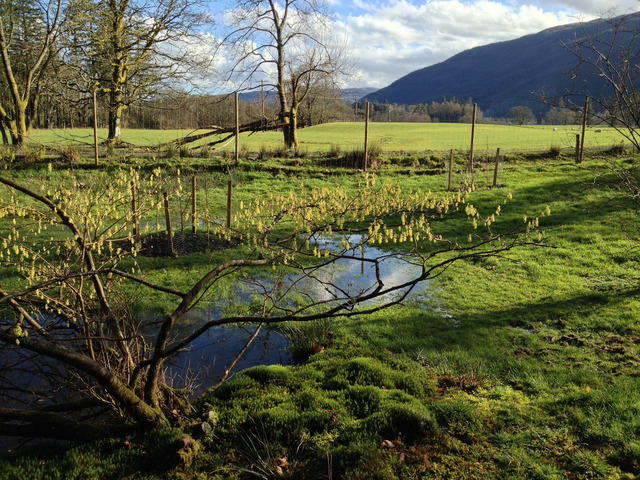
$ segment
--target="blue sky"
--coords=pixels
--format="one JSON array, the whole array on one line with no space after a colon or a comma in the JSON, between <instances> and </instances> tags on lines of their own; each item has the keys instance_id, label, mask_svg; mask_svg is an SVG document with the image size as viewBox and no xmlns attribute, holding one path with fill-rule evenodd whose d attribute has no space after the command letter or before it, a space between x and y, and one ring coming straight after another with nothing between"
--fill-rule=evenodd
<instances>
[{"instance_id":1,"label":"blue sky","mask_svg":"<svg viewBox=\"0 0 640 480\"><path fill-rule=\"evenodd\" d=\"M335 32L349 37L350 51L359 73L358 77L350 81L350 86L384 87L400 77L417 69L443 61L461 51L477 46L512 39L559 25L590 20L612 13L620 14L639 10L640 4L638 0L394 0L377 1L353 0L328 0L335 14Z\"/></svg>"}]
</instances>

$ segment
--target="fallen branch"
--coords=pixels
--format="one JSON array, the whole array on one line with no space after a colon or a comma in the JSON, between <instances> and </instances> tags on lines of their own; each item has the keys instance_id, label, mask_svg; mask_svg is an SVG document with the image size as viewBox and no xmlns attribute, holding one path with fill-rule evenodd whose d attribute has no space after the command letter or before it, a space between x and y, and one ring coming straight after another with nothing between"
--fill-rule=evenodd
<instances>
[{"instance_id":1,"label":"fallen branch","mask_svg":"<svg viewBox=\"0 0 640 480\"><path fill-rule=\"evenodd\" d=\"M194 135L188 135L182 138L165 143L160 145L160 147L171 145L185 145L211 136L229 134L228 136L221 140L220 140L206 144L210 146L222 143L230 138L234 137L236 129L235 126L229 127L223 127L212 125L205 128L212 131ZM239 133L248 132L255 133L261 131L270 131L282 128L286 123L269 123L276 121L276 119L268 120L266 121L262 119L239 126Z\"/></svg>"}]
</instances>

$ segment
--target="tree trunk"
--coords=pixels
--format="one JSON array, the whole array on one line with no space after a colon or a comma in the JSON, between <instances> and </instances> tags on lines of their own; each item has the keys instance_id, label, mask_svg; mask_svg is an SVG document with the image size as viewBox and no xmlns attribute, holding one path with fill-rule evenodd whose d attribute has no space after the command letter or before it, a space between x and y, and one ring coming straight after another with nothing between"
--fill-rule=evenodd
<instances>
[{"instance_id":1,"label":"tree trunk","mask_svg":"<svg viewBox=\"0 0 640 480\"><path fill-rule=\"evenodd\" d=\"M283 126L284 143L286 148L293 149L298 147L297 122L297 109L293 108L287 113L286 119L289 121Z\"/></svg>"},{"instance_id":2,"label":"tree trunk","mask_svg":"<svg viewBox=\"0 0 640 480\"><path fill-rule=\"evenodd\" d=\"M123 109L122 100L122 93L113 89L110 95L109 122L108 120L108 134L107 141L110 143L118 143L121 139L121 121Z\"/></svg>"},{"instance_id":3,"label":"tree trunk","mask_svg":"<svg viewBox=\"0 0 640 480\"><path fill-rule=\"evenodd\" d=\"M2 137L2 141L4 146L9 145L9 140L6 131L5 127L4 122L0 120L0 133Z\"/></svg>"},{"instance_id":4,"label":"tree trunk","mask_svg":"<svg viewBox=\"0 0 640 480\"><path fill-rule=\"evenodd\" d=\"M15 145L22 145L28 136L34 123L37 113L40 90L41 70L45 68L51 53L50 45L54 37L54 32L57 28L57 13L56 18L45 36L41 50L32 66L28 70L26 79L20 80L14 74L11 59L9 42L12 38L7 38L4 22L0 18L0 55L2 68L8 91L12 101L14 112L8 112L0 106L0 113L6 126L9 128L12 141ZM13 21L9 27L13 29Z\"/></svg>"},{"instance_id":5,"label":"tree trunk","mask_svg":"<svg viewBox=\"0 0 640 480\"><path fill-rule=\"evenodd\" d=\"M128 61L126 50L124 46L125 42L125 13L128 2L118 5L110 3L110 8L114 14L112 38L110 39L113 49L111 80L109 99L109 109L108 132L107 141L110 143L118 143L121 139L121 123L124 107L123 103L124 99L124 90L128 75L127 61Z\"/></svg>"},{"instance_id":6,"label":"tree trunk","mask_svg":"<svg viewBox=\"0 0 640 480\"><path fill-rule=\"evenodd\" d=\"M133 389L123 382L111 371L105 366L80 353L73 351L49 341L28 337L18 337L15 333L4 329L0 329L0 341L11 345L18 341L22 347L30 351L38 353L61 362L67 366L78 369L94 379L112 398L117 406L127 412L138 422L148 427L159 427L168 426L169 422L159 408L154 408L140 398Z\"/></svg>"},{"instance_id":7,"label":"tree trunk","mask_svg":"<svg viewBox=\"0 0 640 480\"><path fill-rule=\"evenodd\" d=\"M15 142L18 145L22 145L28 136L30 132L28 126L27 117L28 113L27 108L27 101L17 100L19 101L14 102L16 111L15 110L16 119L15 123L16 127L16 131Z\"/></svg>"}]
</instances>

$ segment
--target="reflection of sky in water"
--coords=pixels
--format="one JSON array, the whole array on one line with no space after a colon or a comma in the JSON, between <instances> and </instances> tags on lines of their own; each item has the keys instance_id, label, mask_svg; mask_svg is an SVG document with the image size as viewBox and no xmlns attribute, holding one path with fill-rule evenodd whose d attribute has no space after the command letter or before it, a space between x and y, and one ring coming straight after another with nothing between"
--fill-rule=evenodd
<instances>
[{"instance_id":1,"label":"reflection of sky in water","mask_svg":"<svg viewBox=\"0 0 640 480\"><path fill-rule=\"evenodd\" d=\"M189 388L193 389L195 394L201 393L219 381L256 329L256 325L239 326L235 325L225 325L211 328L196 340L186 349L171 359L167 367L167 378L172 378L176 387L181 387L185 385ZM292 364L293 360L287 349L288 341L284 335L275 330L263 327L251 345L232 370L230 377L236 372L257 365L269 365L276 364L287 365ZM188 383L195 378L194 385Z\"/></svg>"},{"instance_id":2,"label":"reflection of sky in water","mask_svg":"<svg viewBox=\"0 0 640 480\"><path fill-rule=\"evenodd\" d=\"M374 263L364 262L360 258L383 258L380 262L380 275L385 288L406 283L421 273L421 268L408 262L408 258L366 244L360 251L356 246L361 237L353 235L349 240L355 247L345 253L358 259L341 258L331 264L313 271L313 277L303 277L299 274L287 274L280 282L264 277L247 278L235 284L228 297L214 299L208 308L191 311L181 322L177 333L187 334L210 319L221 318L224 309L247 302L258 294L261 286L282 296L279 302L283 306L291 305L293 293L305 295L306 302L326 301L330 305L337 299L344 299L344 292L354 296L364 291L372 291L377 282ZM211 328L172 360L167 373L173 378L176 386L181 385L198 373L196 392L202 392L220 379L255 330L256 325L240 326L226 325ZM291 355L287 352L288 340L278 331L264 327L232 372L236 372L254 365L292 364ZM422 282L415 287L408 297L425 299L429 282ZM316 244L322 249L337 250L339 241L320 237ZM392 300L403 292L396 291L370 301L380 303Z\"/></svg>"},{"instance_id":3,"label":"reflection of sky in water","mask_svg":"<svg viewBox=\"0 0 640 480\"><path fill-rule=\"evenodd\" d=\"M371 245L363 245L361 250L357 245L361 239L361 235L352 235L349 239L352 248L346 251L344 255L359 258L340 258L334 262L313 273L318 280L308 277L299 282L298 290L305 292L315 301L329 301L337 297L344 298L342 290L349 295L357 295L363 292L370 293L377 287L376 267L374 263L357 259L379 259L380 277L385 289L406 283L421 274L421 266L410 263L411 257L394 254ZM324 237L318 240L316 244L319 248L331 251L337 251L339 246L339 240ZM398 290L370 301L380 303L391 301L406 290ZM425 293L427 286L427 282L423 282L412 289L412 294ZM287 277L288 282L293 283L299 277L295 274Z\"/></svg>"},{"instance_id":4,"label":"reflection of sky in water","mask_svg":"<svg viewBox=\"0 0 640 480\"><path fill-rule=\"evenodd\" d=\"M336 298L344 298L344 293L352 296L356 296L362 293L371 293L377 285L376 269L373 263L352 259L342 258L314 273L316 279L308 277L299 282L299 289L308 294L316 301L327 301ZM396 258L383 259L379 264L380 270L380 279L386 288L405 283L420 274L420 268L416 266ZM389 301L401 292L395 293L391 292L372 301L378 303ZM365 255L371 259L370 250L365 247ZM424 289L424 285L413 290ZM289 278L290 281L294 280L295 276Z\"/></svg>"}]
</instances>

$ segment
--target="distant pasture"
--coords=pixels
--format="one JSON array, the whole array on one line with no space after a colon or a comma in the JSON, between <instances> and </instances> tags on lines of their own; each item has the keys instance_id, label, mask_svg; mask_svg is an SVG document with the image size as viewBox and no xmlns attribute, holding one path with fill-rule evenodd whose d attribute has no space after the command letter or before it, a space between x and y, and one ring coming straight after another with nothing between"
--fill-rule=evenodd
<instances>
[{"instance_id":1,"label":"distant pasture","mask_svg":"<svg viewBox=\"0 0 640 480\"><path fill-rule=\"evenodd\" d=\"M440 152L451 150L469 151L471 138L471 124L454 123L398 123L374 122L369 125L369 143L377 144L383 153L407 153ZM581 133L580 126L527 125L523 126L484 124L477 124L474 148L476 152L492 152L499 148L504 152L517 151L545 151L553 148L562 149L575 149L576 135ZM327 152L339 148L342 152L363 148L365 125L362 121L325 124L299 129L300 149L311 154ZM189 135L203 133L207 130L176 130L124 129L121 140L135 146L147 146L153 148ZM33 131L29 141L50 146L74 144L89 146L93 144L93 129L43 129ZM587 127L584 144L587 149L597 148L602 149L617 145L628 143L621 134L611 127ZM282 133L272 132L241 133L239 142L244 151L257 152L263 149L274 149L282 146ZM193 147L222 138L212 136L189 145ZM216 147L221 150L232 150L235 144L232 140ZM98 129L99 141L105 140L107 135L106 129Z\"/></svg>"}]
</instances>

